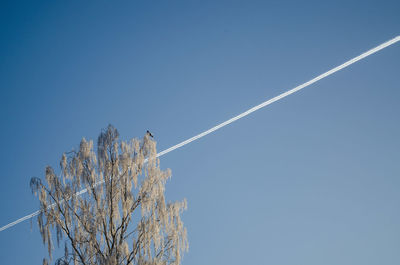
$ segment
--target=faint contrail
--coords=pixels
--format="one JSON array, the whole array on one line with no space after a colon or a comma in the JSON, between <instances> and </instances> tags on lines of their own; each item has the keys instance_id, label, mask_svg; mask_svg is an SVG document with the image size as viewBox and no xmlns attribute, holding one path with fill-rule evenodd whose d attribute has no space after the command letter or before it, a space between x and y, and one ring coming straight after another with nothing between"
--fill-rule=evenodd
<instances>
[{"instance_id":1,"label":"faint contrail","mask_svg":"<svg viewBox=\"0 0 400 265\"><path fill-rule=\"evenodd\" d=\"M279 100L300 90L350 65L358 61L367 57L372 54L377 52L399 41L400 41L400 35L374 48L369 50L358 56L316 77L292 89L251 108L248 110L234 117L211 128L197 135L160 152L156 156L160 157L172 151L192 142L205 136L219 129L256 111ZM8 224L0 228L0 232L5 230L23 221L36 216L40 213L40 210L37 211ZM80 195L87 192L87 189L83 189L75 195ZM97 183L98 185L102 183Z\"/></svg>"}]
</instances>

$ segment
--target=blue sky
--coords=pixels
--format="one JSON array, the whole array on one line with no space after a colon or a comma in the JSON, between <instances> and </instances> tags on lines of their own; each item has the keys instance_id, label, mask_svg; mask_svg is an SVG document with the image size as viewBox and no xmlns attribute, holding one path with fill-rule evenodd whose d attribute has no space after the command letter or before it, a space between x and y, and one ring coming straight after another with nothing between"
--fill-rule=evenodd
<instances>
[{"instance_id":1,"label":"blue sky","mask_svg":"<svg viewBox=\"0 0 400 265\"><path fill-rule=\"evenodd\" d=\"M123 139L143 136L147 128L155 135L159 150L163 150L243 111L306 81L383 42L400 34L399 1L192 1L0 1L0 144L1 148L0 226L37 210L38 203L28 187L31 176L43 176L45 165L57 166L62 153L76 147L82 137L96 139L101 129L110 123L117 127ZM216 264L269 264L346 265L399 264L400 230L400 154L399 91L400 45L396 44L299 92L191 144L162 157L161 166L172 169L173 176L167 185L167 195L170 200L188 199L188 208L183 217L188 230L190 249L182 263L191 265ZM0 233L0 264L39 264L46 253L34 220L32 232L28 221Z\"/></svg>"}]
</instances>

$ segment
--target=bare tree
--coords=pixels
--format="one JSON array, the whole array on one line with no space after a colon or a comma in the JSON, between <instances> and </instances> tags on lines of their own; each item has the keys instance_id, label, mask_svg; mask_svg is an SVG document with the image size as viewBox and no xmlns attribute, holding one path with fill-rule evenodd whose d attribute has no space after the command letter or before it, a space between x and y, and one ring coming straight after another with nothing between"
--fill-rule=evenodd
<instances>
[{"instance_id":1,"label":"bare tree","mask_svg":"<svg viewBox=\"0 0 400 265\"><path fill-rule=\"evenodd\" d=\"M49 259L43 259L43 265L52 261L53 244L51 232L55 230L58 248L65 237L64 256L56 260L55 264L104 264L115 265L120 264L155 265L180 264L182 255L188 248L185 229L180 216L186 205L186 201L170 203L166 203L164 194L166 181L171 175L171 170L160 171L159 160L156 156L156 144L147 133L142 140L134 139L128 142L120 141L118 131L110 125L98 136L97 156L93 150L93 142L82 139L79 150L63 154L60 163L61 173L57 175L51 166L46 167L46 185L38 178L31 178L31 190L39 197L41 213L38 218L38 223L43 242L48 247ZM83 189L88 193L79 192Z\"/></svg>"}]
</instances>

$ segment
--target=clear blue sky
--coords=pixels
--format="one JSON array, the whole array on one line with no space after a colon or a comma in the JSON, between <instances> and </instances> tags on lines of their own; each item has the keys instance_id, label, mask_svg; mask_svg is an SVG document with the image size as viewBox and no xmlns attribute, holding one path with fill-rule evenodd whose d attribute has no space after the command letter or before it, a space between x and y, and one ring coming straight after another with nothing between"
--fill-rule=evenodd
<instances>
[{"instance_id":1,"label":"clear blue sky","mask_svg":"<svg viewBox=\"0 0 400 265\"><path fill-rule=\"evenodd\" d=\"M61 153L76 147L82 137L96 139L100 130L110 123L116 126L124 139L143 136L147 128L154 133L161 151L317 75L395 36L400 34L399 1L178 1L0 1L0 143L1 149L0 226L36 210L39 204L28 188L31 176L43 176L45 165L57 166ZM190 250L182 261L184 265L259 264L288 265L347 265L400 264L400 103L400 45L396 44L328 78L162 158L161 165L172 169L173 175L166 188L169 200L187 198L189 207L183 216L189 235ZM39 264L46 253L35 222L31 233L28 221L0 233L0 264Z\"/></svg>"}]
</instances>

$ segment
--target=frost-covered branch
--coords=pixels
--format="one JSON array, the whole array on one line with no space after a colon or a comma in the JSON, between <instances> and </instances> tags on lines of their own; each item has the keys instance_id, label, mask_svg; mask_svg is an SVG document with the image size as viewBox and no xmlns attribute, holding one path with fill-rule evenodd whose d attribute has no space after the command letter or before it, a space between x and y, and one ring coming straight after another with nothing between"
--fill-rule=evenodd
<instances>
[{"instance_id":1,"label":"frost-covered branch","mask_svg":"<svg viewBox=\"0 0 400 265\"><path fill-rule=\"evenodd\" d=\"M41 213L38 218L39 229L44 243L48 246L50 260L44 259L43 264L47 264L52 260L53 244L51 231L56 230L58 246L64 235L66 238L64 257L56 259L55 264L81 264L96 265L105 264L116 265L121 264L154 265L179 265L183 254L188 248L185 229L180 215L186 207L186 202L165 203L165 181L172 175L170 170L161 171L156 149L156 144L147 133L142 140L134 139L128 142L120 141L118 131L110 125L98 137L96 154L94 151L93 142L82 139L79 150L63 154L60 162L61 172L58 176L50 165L46 169L46 185L38 178L31 179L31 190L39 197ZM86 188L87 194L79 196L74 195Z\"/></svg>"}]
</instances>

